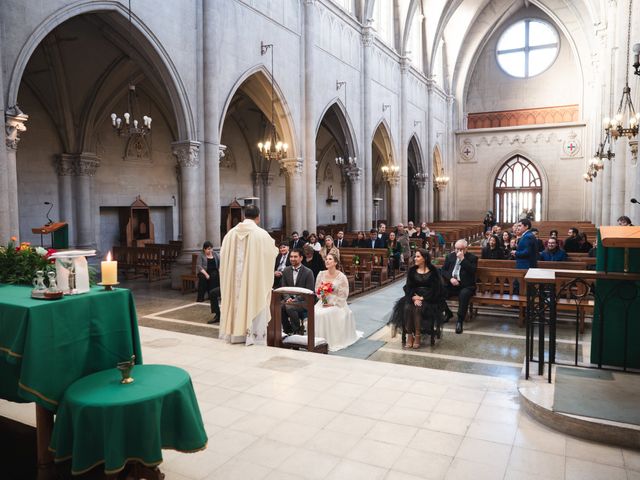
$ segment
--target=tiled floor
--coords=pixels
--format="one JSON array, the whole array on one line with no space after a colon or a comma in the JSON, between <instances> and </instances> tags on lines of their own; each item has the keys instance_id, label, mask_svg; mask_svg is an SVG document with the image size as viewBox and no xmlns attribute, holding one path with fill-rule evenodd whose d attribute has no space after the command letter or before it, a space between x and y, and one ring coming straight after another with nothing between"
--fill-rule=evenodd
<instances>
[{"instance_id":1,"label":"tiled floor","mask_svg":"<svg viewBox=\"0 0 640 480\"><path fill-rule=\"evenodd\" d=\"M209 438L209 445L205 451L193 454L165 451L165 460L161 467L169 480L222 479L366 479L409 480L421 478L434 479L572 479L640 480L640 452L589 443L547 429L521 412L515 382L511 379L430 369L425 368L253 346L230 345L206 337L140 327L145 363L161 363L181 366L191 373ZM0 414L33 424L33 406L1 402Z\"/></svg>"}]
</instances>

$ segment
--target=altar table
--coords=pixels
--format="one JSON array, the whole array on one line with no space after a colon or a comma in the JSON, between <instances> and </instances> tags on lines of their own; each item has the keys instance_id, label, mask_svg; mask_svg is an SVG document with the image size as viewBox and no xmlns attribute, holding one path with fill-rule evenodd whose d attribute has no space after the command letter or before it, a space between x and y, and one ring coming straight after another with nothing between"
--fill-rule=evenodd
<instances>
[{"instance_id":1,"label":"altar table","mask_svg":"<svg viewBox=\"0 0 640 480\"><path fill-rule=\"evenodd\" d=\"M89 293L65 297L58 300L39 300L30 298L31 287L2 284L0 288L0 397L15 402L35 402L38 440L38 467L44 470L51 460L47 451L53 420L53 416L66 389L75 381L92 373L110 368L134 355L138 364L142 363L142 359L136 312L131 291L124 289L118 289L108 292L94 286ZM39 473L39 479L48 477Z\"/></svg>"}]
</instances>

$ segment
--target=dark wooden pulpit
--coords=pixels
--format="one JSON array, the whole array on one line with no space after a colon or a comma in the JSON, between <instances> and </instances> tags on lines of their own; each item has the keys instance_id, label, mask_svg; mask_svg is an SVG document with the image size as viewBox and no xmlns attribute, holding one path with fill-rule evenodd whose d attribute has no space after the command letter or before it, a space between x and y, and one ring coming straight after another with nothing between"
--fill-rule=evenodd
<instances>
[{"instance_id":1,"label":"dark wooden pulpit","mask_svg":"<svg viewBox=\"0 0 640 480\"><path fill-rule=\"evenodd\" d=\"M40 234L41 238L41 246L43 246L43 236L51 234L51 248L58 249L66 249L69 247L68 234L68 224L65 222L52 222L54 223L47 224L40 227L36 227L32 228L32 234Z\"/></svg>"}]
</instances>

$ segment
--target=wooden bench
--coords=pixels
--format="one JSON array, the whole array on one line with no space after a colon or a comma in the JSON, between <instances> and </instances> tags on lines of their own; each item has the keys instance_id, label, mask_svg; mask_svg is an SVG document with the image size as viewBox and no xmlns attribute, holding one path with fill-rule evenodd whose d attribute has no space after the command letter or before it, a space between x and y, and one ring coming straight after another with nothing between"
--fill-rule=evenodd
<instances>
[{"instance_id":1,"label":"wooden bench","mask_svg":"<svg viewBox=\"0 0 640 480\"><path fill-rule=\"evenodd\" d=\"M547 261L537 261L537 268L579 270L586 270L587 262L571 261L555 262ZM499 268L506 268L515 269L516 261L514 260L498 260L478 259L478 267Z\"/></svg>"},{"instance_id":2,"label":"wooden bench","mask_svg":"<svg viewBox=\"0 0 640 480\"><path fill-rule=\"evenodd\" d=\"M197 275L196 270L197 261L199 254L192 254L191 268L189 273L180 276L181 284L181 292L184 296L185 293L196 291L198 279Z\"/></svg>"},{"instance_id":3,"label":"wooden bench","mask_svg":"<svg viewBox=\"0 0 640 480\"><path fill-rule=\"evenodd\" d=\"M160 249L151 247L113 247L114 260L118 260L118 269L122 271L125 278L146 276L150 282L166 277L162 267L162 255Z\"/></svg>"},{"instance_id":4,"label":"wooden bench","mask_svg":"<svg viewBox=\"0 0 640 480\"><path fill-rule=\"evenodd\" d=\"M281 348L287 348L297 350L305 350L311 352L328 354L328 344L324 338L315 337L315 312L314 308L316 300L316 295L312 291L300 288L292 288L282 287L272 291L271 304L270 304L272 319L269 323L267 329L267 345ZM300 295L304 297L307 314L307 335L290 335L283 338L282 333L281 303L282 295Z\"/></svg>"}]
</instances>

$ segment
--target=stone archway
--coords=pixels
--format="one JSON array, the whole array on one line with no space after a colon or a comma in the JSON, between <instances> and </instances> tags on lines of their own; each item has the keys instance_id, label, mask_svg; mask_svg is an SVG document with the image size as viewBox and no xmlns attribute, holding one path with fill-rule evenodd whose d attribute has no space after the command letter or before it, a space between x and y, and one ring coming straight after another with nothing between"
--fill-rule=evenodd
<instances>
[{"instance_id":1,"label":"stone archway","mask_svg":"<svg viewBox=\"0 0 640 480\"><path fill-rule=\"evenodd\" d=\"M70 246L108 249L120 243L118 209L130 205L139 194L150 203L157 241L164 242L182 237L186 249L196 249L202 237L197 224L185 219L185 211L197 219L199 215L198 162L199 143L194 141L195 124L182 82L172 62L142 22L134 15L129 26L126 7L114 2L94 2L65 8L39 26L22 49L14 67L8 91L9 102L18 102L29 116L28 130L23 136L15 178L22 190L15 192L19 204L32 204L47 201L55 203L52 215L70 224ZM131 141L117 136L111 126L110 114L115 111L119 117L132 108L128 99L131 84L135 86L134 116L142 125L142 116L147 114L153 118L152 135L134 143L142 148L131 148ZM32 210L20 216L21 237L32 241L30 228L41 223ZM179 173L176 168L174 153L178 153Z\"/></svg>"},{"instance_id":2,"label":"stone archway","mask_svg":"<svg viewBox=\"0 0 640 480\"><path fill-rule=\"evenodd\" d=\"M361 214L362 162L358 157L354 140L354 134L343 105L340 101L336 100L327 108L322 116L316 132L316 148L317 170L316 174L317 188L317 195L320 200L326 200L326 206L318 209L317 224L347 223L350 230L362 230Z\"/></svg>"},{"instance_id":3,"label":"stone archway","mask_svg":"<svg viewBox=\"0 0 640 480\"><path fill-rule=\"evenodd\" d=\"M372 182L373 197L383 199L379 202L377 215L374 214L377 220L384 219L390 224L397 224L401 219L400 176L400 170L393 151L393 144L390 135L390 130L386 122L382 121L378 125L373 136L372 147L372 165L373 169Z\"/></svg>"},{"instance_id":4,"label":"stone archway","mask_svg":"<svg viewBox=\"0 0 640 480\"><path fill-rule=\"evenodd\" d=\"M413 221L418 224L427 220L427 208L426 189L427 177L424 170L422 156L418 141L415 135L411 139L408 146L408 160L407 164L408 168L407 177L408 182L407 189L408 220Z\"/></svg>"},{"instance_id":5,"label":"stone archway","mask_svg":"<svg viewBox=\"0 0 640 480\"><path fill-rule=\"evenodd\" d=\"M302 229L302 214L304 209L299 206L302 190L302 161L297 156L297 146L290 114L280 89L274 83L272 103L271 75L265 68L259 67L246 72L237 82L227 100L221 122L221 143L225 147L224 156L220 163L220 187L221 205L227 205L236 198L251 196L258 197L261 210L262 226L269 230L282 230L286 232ZM288 149L279 162L263 157L258 150L258 144L270 133L272 119L279 140L288 144Z\"/></svg>"}]
</instances>

